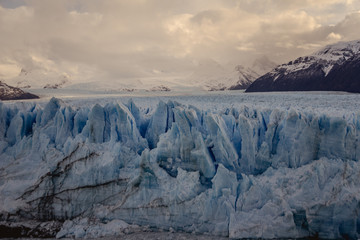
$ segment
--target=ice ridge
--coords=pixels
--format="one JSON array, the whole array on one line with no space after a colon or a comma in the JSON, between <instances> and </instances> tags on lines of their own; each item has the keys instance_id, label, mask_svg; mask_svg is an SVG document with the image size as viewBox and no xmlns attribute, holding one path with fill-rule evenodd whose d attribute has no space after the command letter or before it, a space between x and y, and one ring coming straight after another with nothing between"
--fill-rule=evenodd
<instances>
[{"instance_id":1,"label":"ice ridge","mask_svg":"<svg viewBox=\"0 0 360 240\"><path fill-rule=\"evenodd\" d=\"M78 218L95 218L104 223L115 220L122 220L130 224L147 225L158 228L200 233L207 233L234 238L292 238L316 236L322 238L358 238L360 231L360 175L360 113L345 118L301 112L294 110L256 110L245 106L215 111L206 111L171 101L167 103L160 101L153 112L140 109L130 100L127 104L109 103L104 106L99 104L89 107L72 107L53 97L44 108L32 103L25 109L20 109L13 105L0 104L0 216L2 220L16 219L57 220L62 221ZM71 237L73 233L64 226L60 236Z\"/></svg>"}]
</instances>

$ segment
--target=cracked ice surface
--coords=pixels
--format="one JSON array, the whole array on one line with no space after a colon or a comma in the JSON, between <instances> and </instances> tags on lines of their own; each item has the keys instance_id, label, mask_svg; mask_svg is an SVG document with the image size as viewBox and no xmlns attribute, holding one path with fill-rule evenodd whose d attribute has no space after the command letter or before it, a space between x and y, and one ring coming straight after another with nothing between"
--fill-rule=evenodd
<instances>
[{"instance_id":1,"label":"cracked ice surface","mask_svg":"<svg viewBox=\"0 0 360 240\"><path fill-rule=\"evenodd\" d=\"M2 220L11 219L56 220L85 219L97 219L96 235L93 227L82 227L81 234L76 230L80 225L69 226L68 220L57 237L72 236L105 236L105 231L110 232L108 223L124 225L129 224L196 233L203 233L234 238L277 238L317 236L322 238L359 237L360 229L360 164L360 114L357 109L357 95L334 95L334 110L338 107L341 111L328 110L321 107L323 102L314 103L314 109L301 110L301 102L293 106L291 102L277 108L270 106L291 95L284 95L278 100L270 94L276 102L267 101L261 106L252 104L244 98L221 97L222 101L217 101L215 96L193 97L159 98L109 99L105 101L63 100L54 98L47 102L31 103L0 103L0 212ZM295 95L295 99L305 96L313 100L317 95ZM347 100L354 104L348 107Z\"/></svg>"}]
</instances>

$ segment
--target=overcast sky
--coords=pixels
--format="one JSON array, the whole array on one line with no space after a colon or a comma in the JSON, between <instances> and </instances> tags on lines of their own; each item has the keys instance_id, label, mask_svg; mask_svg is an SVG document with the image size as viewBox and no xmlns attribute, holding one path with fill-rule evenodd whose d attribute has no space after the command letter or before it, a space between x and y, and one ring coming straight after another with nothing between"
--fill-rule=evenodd
<instances>
[{"instance_id":1,"label":"overcast sky","mask_svg":"<svg viewBox=\"0 0 360 240\"><path fill-rule=\"evenodd\" d=\"M0 78L8 78L18 74L21 68L65 73L75 80L90 79L106 80L137 77L172 75L176 76L189 73L201 60L210 58L222 64L230 62L243 63L264 55L279 63L287 62L292 59L312 52L323 46L339 41L346 41L360 38L360 0L354 0L67 0L0 0Z\"/></svg>"}]
</instances>

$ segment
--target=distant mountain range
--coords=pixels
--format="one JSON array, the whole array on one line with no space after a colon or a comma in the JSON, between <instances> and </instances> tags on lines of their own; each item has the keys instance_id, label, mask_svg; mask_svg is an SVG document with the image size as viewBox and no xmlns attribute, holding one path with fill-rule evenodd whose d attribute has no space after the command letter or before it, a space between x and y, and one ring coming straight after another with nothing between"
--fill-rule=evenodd
<instances>
[{"instance_id":1,"label":"distant mountain range","mask_svg":"<svg viewBox=\"0 0 360 240\"><path fill-rule=\"evenodd\" d=\"M22 68L18 76L8 80L7 81L8 84L16 87L25 89L28 88L40 88L57 89L71 84L69 77L65 74L61 74L54 72L47 72L40 69L26 69Z\"/></svg>"},{"instance_id":2,"label":"distant mountain range","mask_svg":"<svg viewBox=\"0 0 360 240\"><path fill-rule=\"evenodd\" d=\"M90 82L79 82L73 81L65 74L60 74L53 71L49 72L38 69L21 69L19 75L5 82L9 85L24 89L56 89L63 88L84 90L93 91L117 92L132 91L169 91L178 90L182 91L205 90L211 91L216 90L225 90L246 89L252 82L265 73L274 68L277 64L271 61L265 56L255 60L250 67L237 64L233 62L225 65L223 65L211 59L203 59L195 66L192 74L185 76L174 76L163 74L151 76L144 78L120 79L109 81L103 81L93 80Z\"/></svg>"},{"instance_id":3,"label":"distant mountain range","mask_svg":"<svg viewBox=\"0 0 360 240\"><path fill-rule=\"evenodd\" d=\"M13 87L6 84L0 81L0 100L10 100L29 99L34 99L39 98L39 97L35 95L24 91L19 88Z\"/></svg>"},{"instance_id":4,"label":"distant mountain range","mask_svg":"<svg viewBox=\"0 0 360 240\"><path fill-rule=\"evenodd\" d=\"M144 78L118 79L111 81L99 81L95 79L90 82L81 82L71 81L68 75L55 72L43 72L38 69L28 70L22 69L18 76L5 82L9 85L20 88L48 88L55 89L59 88L78 89L84 91L127 92L138 91L193 91L204 90L211 91L244 89L248 92L289 91L337 91L360 92L360 40L348 42L340 42L326 47L308 56L300 57L283 65L278 65L266 57L259 58L247 66L231 63L223 65L211 59L204 59L198 62L192 73L187 76L179 76L175 77L170 74L156 74Z\"/></svg>"},{"instance_id":5,"label":"distant mountain range","mask_svg":"<svg viewBox=\"0 0 360 240\"><path fill-rule=\"evenodd\" d=\"M299 58L286 64L280 65L271 71L257 79L247 88L246 92L290 91L337 91L360 92L360 40L355 41L341 42L327 46L319 51L311 55Z\"/></svg>"}]
</instances>

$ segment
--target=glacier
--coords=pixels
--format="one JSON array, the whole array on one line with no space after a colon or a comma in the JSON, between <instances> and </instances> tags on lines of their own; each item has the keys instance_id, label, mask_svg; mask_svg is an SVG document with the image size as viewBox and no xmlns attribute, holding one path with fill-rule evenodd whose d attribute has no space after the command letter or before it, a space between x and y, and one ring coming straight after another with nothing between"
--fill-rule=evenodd
<instances>
[{"instance_id":1,"label":"glacier","mask_svg":"<svg viewBox=\"0 0 360 240\"><path fill-rule=\"evenodd\" d=\"M356 239L360 237L360 112L353 111L345 116L325 112L319 113L293 108L259 108L240 103L228 107L208 109L172 100L153 99L153 107L135 103L131 98L127 101L94 102L79 101L67 102L54 97L46 103L26 102L20 104L0 103L0 221L13 222L31 220L65 222L56 237L103 237L105 232L121 233L111 229L141 226L184 232L201 233L232 238L303 238L308 237ZM94 227L90 221L99 223Z\"/></svg>"}]
</instances>

